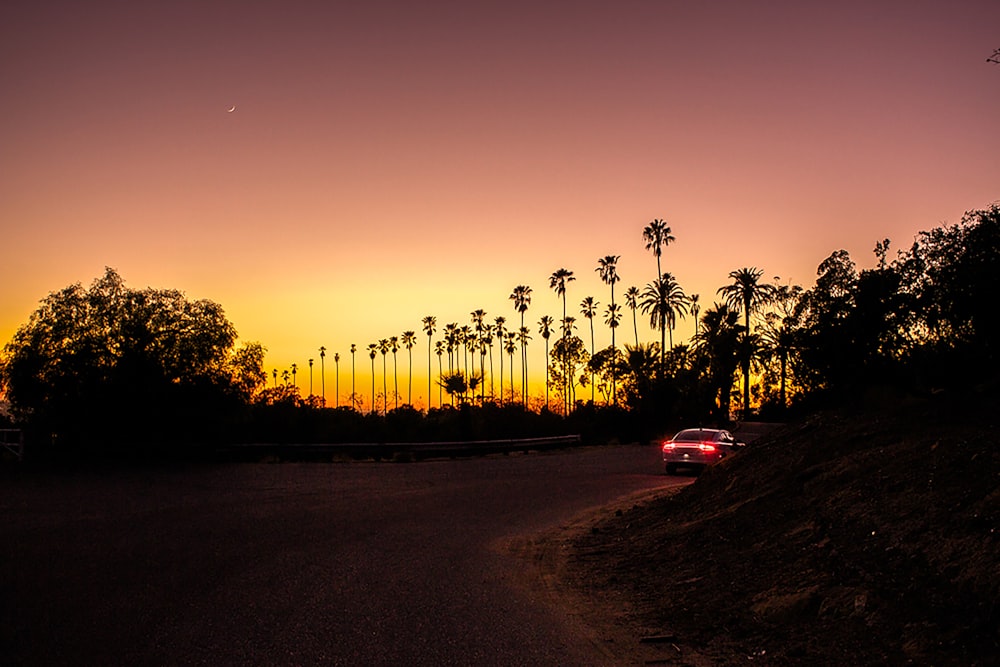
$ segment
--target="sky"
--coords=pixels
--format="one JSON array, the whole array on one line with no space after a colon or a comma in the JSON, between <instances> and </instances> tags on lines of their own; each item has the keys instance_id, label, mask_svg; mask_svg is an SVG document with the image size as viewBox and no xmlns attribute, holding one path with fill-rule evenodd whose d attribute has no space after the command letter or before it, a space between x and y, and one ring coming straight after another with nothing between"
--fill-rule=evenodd
<instances>
[{"instance_id":1,"label":"sky","mask_svg":"<svg viewBox=\"0 0 1000 667\"><path fill-rule=\"evenodd\" d=\"M468 324L475 309L516 320L510 294L515 285L531 286L529 368L538 395L545 358L537 323L542 314L561 318L561 302L549 287L549 276L560 267L575 272L566 299L580 323L579 301L591 295L605 308L611 295L595 271L599 257L619 254L616 301L631 284L641 288L656 278L656 260L644 247L641 229L656 217L667 221L676 240L663 251L662 266L707 308L734 269L757 266L768 279L811 287L818 264L837 249L847 249L861 269L874 264L874 243L888 237L894 250L909 247L915 235L1000 200L1000 66L985 61L1000 45L1000 2L982 1L775 1L371 2L12 1L0 8L0 340L4 345L47 294L77 282L88 285L112 266L132 288L173 288L222 304L243 341L259 341L268 349L265 368L283 370L316 359L315 393L320 393L318 347L327 347L326 402L334 403L334 353L340 353L340 395L350 394L350 348L415 330L413 404L427 405L427 346L420 319ZM370 406L371 363L358 351L356 383ZM631 314L626 310L617 342L633 339ZM596 321L596 347L610 344L610 330ZM639 339L659 339L640 312ZM401 394L406 398L406 352L399 353ZM695 331L690 317L678 324L678 341ZM307 371L297 381L308 394Z\"/></svg>"}]
</instances>

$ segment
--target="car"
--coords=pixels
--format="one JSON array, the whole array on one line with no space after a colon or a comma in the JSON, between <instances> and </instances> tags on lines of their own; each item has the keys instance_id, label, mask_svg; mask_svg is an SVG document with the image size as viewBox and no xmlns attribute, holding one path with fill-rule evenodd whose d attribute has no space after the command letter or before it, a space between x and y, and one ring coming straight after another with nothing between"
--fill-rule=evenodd
<instances>
[{"instance_id":1,"label":"car","mask_svg":"<svg viewBox=\"0 0 1000 667\"><path fill-rule=\"evenodd\" d=\"M682 430L661 445L663 463L667 474L675 474L679 468L687 468L699 471L708 465L714 464L732 453L739 448L743 447L744 443L737 441L728 430L717 429L695 428Z\"/></svg>"}]
</instances>

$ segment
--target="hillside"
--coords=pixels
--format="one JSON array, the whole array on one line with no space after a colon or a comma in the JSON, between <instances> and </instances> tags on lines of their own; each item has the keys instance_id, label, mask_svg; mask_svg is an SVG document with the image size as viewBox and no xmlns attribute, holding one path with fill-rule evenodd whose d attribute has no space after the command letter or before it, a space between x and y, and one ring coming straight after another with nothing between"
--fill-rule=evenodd
<instances>
[{"instance_id":1,"label":"hillside","mask_svg":"<svg viewBox=\"0 0 1000 667\"><path fill-rule=\"evenodd\" d=\"M643 636L644 659L672 664L973 665L1000 664L1000 452L997 433L998 399L995 392L973 398L941 396L905 404L826 414L782 427L704 474L683 490L607 515L574 538L562 567L573 588L620 618L634 641Z\"/></svg>"}]
</instances>

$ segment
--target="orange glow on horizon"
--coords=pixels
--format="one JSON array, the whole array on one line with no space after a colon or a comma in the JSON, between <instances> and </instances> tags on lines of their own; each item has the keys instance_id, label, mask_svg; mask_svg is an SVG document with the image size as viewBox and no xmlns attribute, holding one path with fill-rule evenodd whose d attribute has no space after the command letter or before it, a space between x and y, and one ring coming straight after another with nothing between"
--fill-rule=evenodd
<instances>
[{"instance_id":1,"label":"orange glow on horizon","mask_svg":"<svg viewBox=\"0 0 1000 667\"><path fill-rule=\"evenodd\" d=\"M656 278L655 259L644 248L640 230L653 218L666 218L677 240L663 251L663 267L708 309L731 271L748 265L808 288L822 259L844 247L860 267L872 266L875 242L890 237L893 251L909 246L914 235L1000 199L1000 141L994 110L1000 106L1000 67L983 61L996 47L1000 3L927 3L909 8L851 2L820 6L784 0L759 8L732 1L705 7L642 2L619 6L584 0L569 14L539 2L460 7L448 1L303 8L293 13L280 3L214 3L189 14L183 5L122 5L98 0L83 7L14 3L0 26L7 67L0 68L5 103L0 106L0 219L4 252L0 267L0 345L9 339L46 294L76 282L88 284L111 265L131 287L168 287L221 303L243 339L267 346L267 372L314 360L314 392L319 393L318 348L325 345L327 404L335 383L332 355L340 352L340 401L350 394L349 345L357 344L356 390L371 401L369 343L414 329L413 403L427 401L426 339L420 319L434 314L439 334L447 322L468 323L473 309L517 320L509 295L515 284L531 285L529 364L531 395L543 399L544 344L536 326L542 314L560 318L562 305L548 285L549 274L562 266L574 272L567 305L589 350L590 336L578 304L587 295L607 306L611 293L594 270L603 255L620 255L616 299ZM634 342L631 313L625 308L615 342ZM595 347L610 345L609 328L595 321ZM407 396L408 358L400 351L400 392ZM639 340L659 339L639 312ZM691 318L679 321L675 342L691 337ZM296 383L308 392L308 372L299 371Z\"/></svg>"}]
</instances>

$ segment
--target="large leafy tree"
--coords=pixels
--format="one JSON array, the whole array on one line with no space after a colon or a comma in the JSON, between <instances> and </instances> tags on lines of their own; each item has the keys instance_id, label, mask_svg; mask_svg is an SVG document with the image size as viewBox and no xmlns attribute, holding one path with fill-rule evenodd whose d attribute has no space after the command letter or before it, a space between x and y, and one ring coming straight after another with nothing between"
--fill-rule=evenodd
<instances>
[{"instance_id":1,"label":"large leafy tree","mask_svg":"<svg viewBox=\"0 0 1000 667\"><path fill-rule=\"evenodd\" d=\"M68 442L92 440L111 443L155 441L170 437L199 438L205 429L217 427L225 406L246 402L264 385L263 348L255 343L235 350L236 333L219 304L208 300L191 301L178 290L145 288L140 290L128 288L117 272L110 268L88 288L75 284L48 295L4 349L0 365L0 381L16 416L25 423Z\"/></svg>"}]
</instances>

